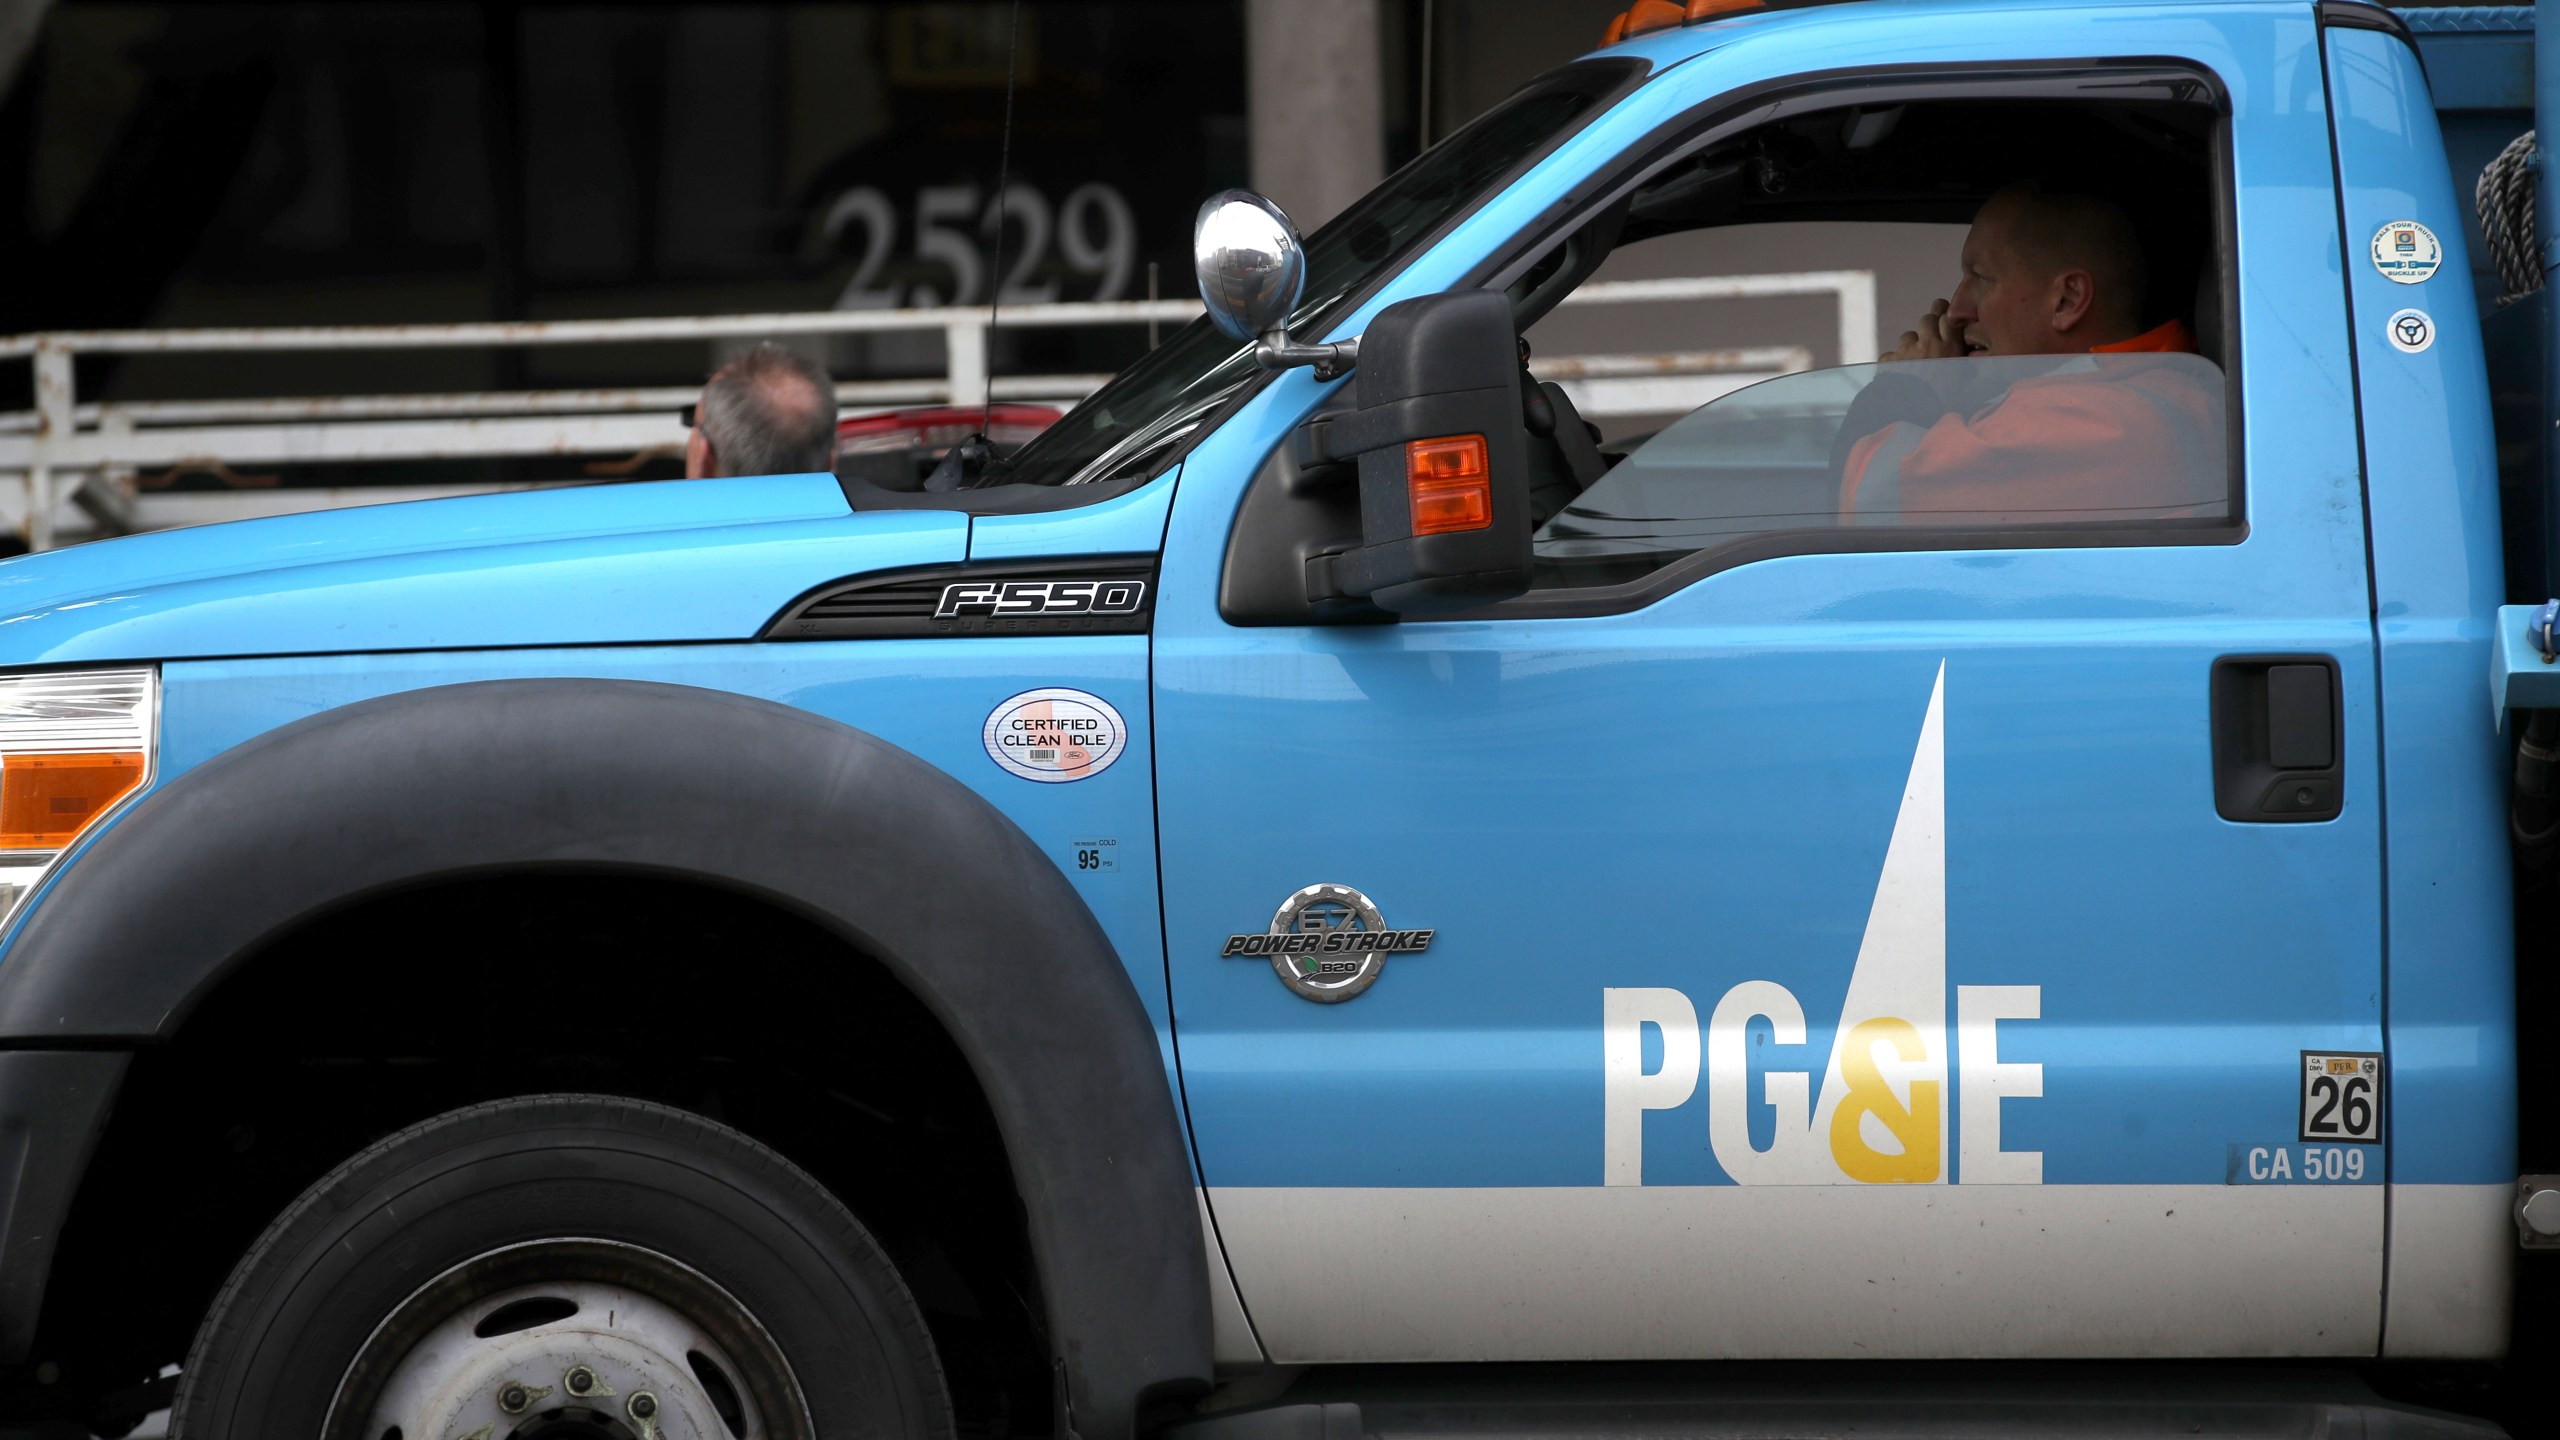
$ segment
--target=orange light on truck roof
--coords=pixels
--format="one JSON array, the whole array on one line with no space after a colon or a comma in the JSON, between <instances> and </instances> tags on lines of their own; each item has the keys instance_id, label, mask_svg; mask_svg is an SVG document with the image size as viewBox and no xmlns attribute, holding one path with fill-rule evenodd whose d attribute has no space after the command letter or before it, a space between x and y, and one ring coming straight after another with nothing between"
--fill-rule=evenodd
<instances>
[{"instance_id":1,"label":"orange light on truck roof","mask_svg":"<svg viewBox=\"0 0 2560 1440\"><path fill-rule=\"evenodd\" d=\"M1603 49L1627 39L1661 30L1767 8L1764 0L1686 0L1685 6L1680 0L1636 0L1635 4L1609 21L1600 43Z\"/></svg>"},{"instance_id":2,"label":"orange light on truck roof","mask_svg":"<svg viewBox=\"0 0 2560 1440\"><path fill-rule=\"evenodd\" d=\"M1630 38L1681 25L1687 19L1683 6L1675 0L1637 0L1624 14L1623 38Z\"/></svg>"}]
</instances>

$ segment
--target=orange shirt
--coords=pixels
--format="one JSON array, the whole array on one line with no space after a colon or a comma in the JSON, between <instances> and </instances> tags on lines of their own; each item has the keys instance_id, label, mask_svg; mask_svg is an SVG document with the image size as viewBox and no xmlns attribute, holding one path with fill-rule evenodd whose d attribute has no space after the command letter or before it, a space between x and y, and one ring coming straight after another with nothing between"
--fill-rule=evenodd
<instances>
[{"instance_id":1,"label":"orange shirt","mask_svg":"<svg viewBox=\"0 0 2560 1440\"><path fill-rule=\"evenodd\" d=\"M2227 491L2223 392L2202 363L2130 359L2018 381L1997 399L1969 414L1951 414L1929 426L1898 422L1860 440L1851 451L1842 481L1841 511L1850 523L1905 523L1980 526L2205 517L2226 513ZM2172 321L2130 340L2093 348L2096 355L2194 355L2193 339L2182 322Z\"/></svg>"},{"instance_id":2,"label":"orange shirt","mask_svg":"<svg viewBox=\"0 0 2560 1440\"><path fill-rule=\"evenodd\" d=\"M2196 354L2198 346L2184 321L2173 319L2129 340L2090 347L2092 353L2171 353Z\"/></svg>"}]
</instances>

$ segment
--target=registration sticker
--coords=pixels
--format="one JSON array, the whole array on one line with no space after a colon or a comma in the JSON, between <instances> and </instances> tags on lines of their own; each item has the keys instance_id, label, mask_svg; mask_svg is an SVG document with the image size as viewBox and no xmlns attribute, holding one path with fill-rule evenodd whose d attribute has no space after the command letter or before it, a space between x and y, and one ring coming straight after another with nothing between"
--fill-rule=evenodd
<instances>
[{"instance_id":1,"label":"registration sticker","mask_svg":"<svg viewBox=\"0 0 2560 1440\"><path fill-rule=\"evenodd\" d=\"M2382 1138L2382 1055L2372 1052L2301 1052L2301 1118L2299 1138L2304 1143L2379 1143Z\"/></svg>"}]
</instances>

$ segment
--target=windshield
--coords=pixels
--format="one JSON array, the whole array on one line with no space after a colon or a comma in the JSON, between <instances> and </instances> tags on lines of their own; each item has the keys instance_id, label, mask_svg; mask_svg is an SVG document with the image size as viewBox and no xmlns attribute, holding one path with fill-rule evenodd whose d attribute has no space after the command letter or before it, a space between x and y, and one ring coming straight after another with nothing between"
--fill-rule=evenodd
<instances>
[{"instance_id":1,"label":"windshield","mask_svg":"<svg viewBox=\"0 0 2560 1440\"><path fill-rule=\"evenodd\" d=\"M1292 332L1320 339L1392 265L1490 189L1544 154L1644 72L1641 62L1620 59L1572 64L1535 81L1399 171L1307 240L1306 299L1289 319ZM1015 454L992 463L975 484L1085 484L1155 473L1180 454L1209 419L1260 373L1250 348L1217 332L1204 317L1121 373Z\"/></svg>"}]
</instances>

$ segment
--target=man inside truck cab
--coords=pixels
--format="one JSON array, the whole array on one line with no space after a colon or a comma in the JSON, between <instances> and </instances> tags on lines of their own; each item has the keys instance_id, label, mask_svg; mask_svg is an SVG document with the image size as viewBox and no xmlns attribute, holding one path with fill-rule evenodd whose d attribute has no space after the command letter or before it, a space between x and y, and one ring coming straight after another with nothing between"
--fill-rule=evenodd
<instances>
[{"instance_id":1,"label":"man inside truck cab","mask_svg":"<svg viewBox=\"0 0 2560 1440\"><path fill-rule=\"evenodd\" d=\"M1997 366L1918 365L1878 375L1851 409L1841 432L1841 513L1851 523L1988 524L2178 518L2200 516L2224 500L2218 465L2224 396L2205 365L2154 357L2195 356L2194 336L2181 319L2144 327L2148 266L2137 228L2122 206L2101 196L2044 181L2025 181L1999 190L1979 209L1962 248L1962 276L1951 300L1939 300L1886 362L1947 362L1981 356ZM2094 357L2054 363L2040 357Z\"/></svg>"}]
</instances>

